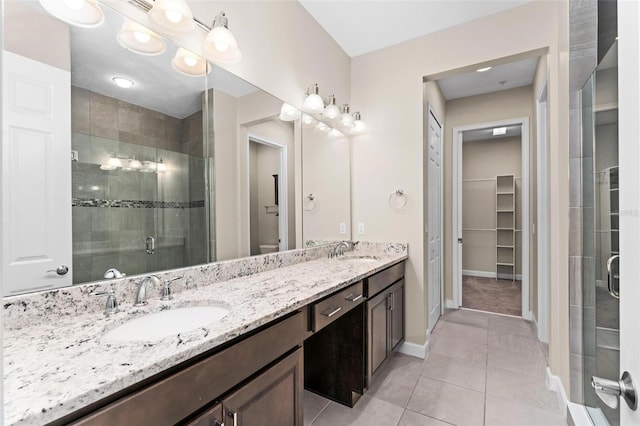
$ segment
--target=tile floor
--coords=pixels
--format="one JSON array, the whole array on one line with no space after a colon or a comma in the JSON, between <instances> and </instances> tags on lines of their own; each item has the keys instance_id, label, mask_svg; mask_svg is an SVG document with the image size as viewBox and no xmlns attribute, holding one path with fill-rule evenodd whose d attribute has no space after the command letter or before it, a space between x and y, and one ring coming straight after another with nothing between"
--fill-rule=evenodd
<instances>
[{"instance_id":1,"label":"tile floor","mask_svg":"<svg viewBox=\"0 0 640 426\"><path fill-rule=\"evenodd\" d=\"M448 311L437 323L426 360L397 353L375 379L374 383L352 410L306 391L304 405L305 425L322 426L372 425L389 426L503 425L507 426L545 426L566 425L556 394L547 389L545 383L545 371L547 364L543 346L538 342L529 323L519 318L503 316L462 309Z\"/></svg>"}]
</instances>

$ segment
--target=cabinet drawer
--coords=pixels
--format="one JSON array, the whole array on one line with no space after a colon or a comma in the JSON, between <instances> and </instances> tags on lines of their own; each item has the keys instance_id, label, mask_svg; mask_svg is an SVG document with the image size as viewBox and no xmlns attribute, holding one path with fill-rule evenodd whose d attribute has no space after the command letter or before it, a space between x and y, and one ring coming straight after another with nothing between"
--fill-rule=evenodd
<instances>
[{"instance_id":1,"label":"cabinet drawer","mask_svg":"<svg viewBox=\"0 0 640 426\"><path fill-rule=\"evenodd\" d=\"M404 262L400 262L368 278L367 279L367 285L365 295L370 298L386 288L387 287L403 277L405 269Z\"/></svg>"},{"instance_id":2,"label":"cabinet drawer","mask_svg":"<svg viewBox=\"0 0 640 426\"><path fill-rule=\"evenodd\" d=\"M314 331L318 331L363 302L363 282L361 281L313 305Z\"/></svg>"}]
</instances>

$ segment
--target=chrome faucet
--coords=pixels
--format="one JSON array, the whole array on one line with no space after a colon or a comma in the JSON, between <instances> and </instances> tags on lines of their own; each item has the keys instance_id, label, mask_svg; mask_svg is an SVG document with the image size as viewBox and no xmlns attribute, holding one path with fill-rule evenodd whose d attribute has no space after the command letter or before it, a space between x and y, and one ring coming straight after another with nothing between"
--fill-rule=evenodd
<instances>
[{"instance_id":1,"label":"chrome faucet","mask_svg":"<svg viewBox=\"0 0 640 426\"><path fill-rule=\"evenodd\" d=\"M337 257L345 255L344 254L345 249L349 250L349 245L346 241L342 241L338 243L337 243L335 247L331 250L329 252L328 257L330 258Z\"/></svg>"},{"instance_id":2,"label":"chrome faucet","mask_svg":"<svg viewBox=\"0 0 640 426\"><path fill-rule=\"evenodd\" d=\"M121 272L115 268L110 268L105 272L104 277L104 278L111 279L115 279L122 278L126 276L126 274Z\"/></svg>"},{"instance_id":3,"label":"chrome faucet","mask_svg":"<svg viewBox=\"0 0 640 426\"><path fill-rule=\"evenodd\" d=\"M143 306L147 304L147 287L150 282L158 286L160 285L160 279L155 275L151 275L146 277L140 282L136 296L135 303L134 301L134 306L138 307Z\"/></svg>"},{"instance_id":4,"label":"chrome faucet","mask_svg":"<svg viewBox=\"0 0 640 426\"><path fill-rule=\"evenodd\" d=\"M98 296L107 295L107 298L104 311L104 315L109 316L119 312L118 306L118 302L112 289L108 290L95 291L90 295Z\"/></svg>"},{"instance_id":5,"label":"chrome faucet","mask_svg":"<svg viewBox=\"0 0 640 426\"><path fill-rule=\"evenodd\" d=\"M184 277L180 276L164 281L162 288L161 294L161 298L160 300L164 301L168 301L173 299L173 296L171 296L171 292L170 283L180 279Z\"/></svg>"}]
</instances>

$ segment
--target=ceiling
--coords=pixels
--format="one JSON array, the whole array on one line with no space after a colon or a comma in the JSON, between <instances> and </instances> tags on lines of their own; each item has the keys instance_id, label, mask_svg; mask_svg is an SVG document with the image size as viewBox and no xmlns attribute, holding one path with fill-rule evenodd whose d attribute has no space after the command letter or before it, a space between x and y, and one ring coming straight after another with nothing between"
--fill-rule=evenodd
<instances>
[{"instance_id":1,"label":"ceiling","mask_svg":"<svg viewBox=\"0 0 640 426\"><path fill-rule=\"evenodd\" d=\"M533 0L376 0L298 0L301 4L341 47L351 58L424 35L438 31L493 14L527 3Z\"/></svg>"},{"instance_id":2,"label":"ceiling","mask_svg":"<svg viewBox=\"0 0 640 426\"><path fill-rule=\"evenodd\" d=\"M449 100L482 94L519 87L532 85L539 57L534 57L501 65L495 66L489 70L484 72L471 71L471 72L441 79L437 81L445 99Z\"/></svg>"}]
</instances>

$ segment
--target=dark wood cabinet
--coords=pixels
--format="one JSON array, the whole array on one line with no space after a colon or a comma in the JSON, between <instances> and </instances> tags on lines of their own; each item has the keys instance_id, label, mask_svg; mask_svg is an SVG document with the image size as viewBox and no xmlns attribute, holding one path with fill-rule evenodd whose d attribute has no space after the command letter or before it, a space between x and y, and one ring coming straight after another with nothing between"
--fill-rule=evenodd
<instances>
[{"instance_id":1,"label":"dark wood cabinet","mask_svg":"<svg viewBox=\"0 0 640 426\"><path fill-rule=\"evenodd\" d=\"M404 278L404 264L401 263L393 266L367 279L367 290L369 298L366 305L367 321L367 359L366 386L369 387L373 378L383 364L388 361L392 352L397 349L404 340Z\"/></svg>"},{"instance_id":2,"label":"dark wood cabinet","mask_svg":"<svg viewBox=\"0 0 640 426\"><path fill-rule=\"evenodd\" d=\"M303 352L300 348L237 390L222 399L222 405L226 419L225 425L234 426L271 426L276 424L283 426L303 426L302 398L304 385L303 374Z\"/></svg>"},{"instance_id":3,"label":"dark wood cabinet","mask_svg":"<svg viewBox=\"0 0 640 426\"><path fill-rule=\"evenodd\" d=\"M221 403L217 403L211 408L207 409L204 413L200 414L192 420L188 422L186 426L224 426L223 408Z\"/></svg>"}]
</instances>

